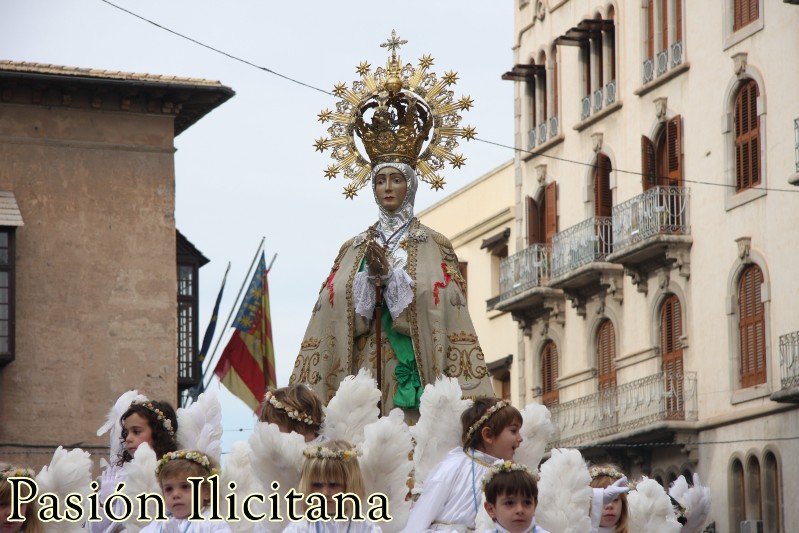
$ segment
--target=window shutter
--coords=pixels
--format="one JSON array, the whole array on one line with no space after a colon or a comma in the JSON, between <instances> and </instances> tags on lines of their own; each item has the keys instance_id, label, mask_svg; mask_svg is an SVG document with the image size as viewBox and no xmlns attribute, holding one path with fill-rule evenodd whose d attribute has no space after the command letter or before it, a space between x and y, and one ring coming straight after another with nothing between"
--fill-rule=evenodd
<instances>
[{"instance_id":1,"label":"window shutter","mask_svg":"<svg viewBox=\"0 0 799 533\"><path fill-rule=\"evenodd\" d=\"M611 321L606 319L600 325L597 332L597 363L599 387L600 390L616 386L616 374L614 364L616 351L615 342L615 334L613 325Z\"/></svg>"},{"instance_id":2,"label":"window shutter","mask_svg":"<svg viewBox=\"0 0 799 533\"><path fill-rule=\"evenodd\" d=\"M683 353L681 344L682 328L681 305L676 295L671 295L662 303L660 318L661 346L661 370L663 371L667 390L672 393L667 399L667 416L671 419L677 419L684 418L683 385L684 380Z\"/></svg>"},{"instance_id":3,"label":"window shutter","mask_svg":"<svg viewBox=\"0 0 799 533\"><path fill-rule=\"evenodd\" d=\"M557 184L553 181L546 186L545 191L545 241L547 244L551 244L552 238L557 232Z\"/></svg>"},{"instance_id":4,"label":"window shutter","mask_svg":"<svg viewBox=\"0 0 799 533\"><path fill-rule=\"evenodd\" d=\"M559 111L558 79L558 67L559 57L558 50L557 46L553 46L553 53L552 57L553 61L553 78L552 82L553 92L552 99L553 97L553 110L554 116L557 116Z\"/></svg>"},{"instance_id":5,"label":"window shutter","mask_svg":"<svg viewBox=\"0 0 799 533\"><path fill-rule=\"evenodd\" d=\"M654 23L655 13L654 14L655 9L654 0L648 0L647 7L647 59L654 59L654 33L655 27Z\"/></svg>"},{"instance_id":6,"label":"window shutter","mask_svg":"<svg viewBox=\"0 0 799 533\"><path fill-rule=\"evenodd\" d=\"M526 211L527 221L527 246L542 242L540 228L540 217L538 205L533 197L527 196L527 207Z\"/></svg>"},{"instance_id":7,"label":"window shutter","mask_svg":"<svg viewBox=\"0 0 799 533\"><path fill-rule=\"evenodd\" d=\"M594 171L594 194L595 216L600 217L607 217L612 216L612 195L610 187L610 181L611 163L608 157L601 153L597 155Z\"/></svg>"},{"instance_id":8,"label":"window shutter","mask_svg":"<svg viewBox=\"0 0 799 533\"><path fill-rule=\"evenodd\" d=\"M675 36L677 42L682 42L682 0L676 0L675 5Z\"/></svg>"},{"instance_id":9,"label":"window shutter","mask_svg":"<svg viewBox=\"0 0 799 533\"><path fill-rule=\"evenodd\" d=\"M763 279L762 270L756 265L751 265L743 271L739 283L739 292L738 297L739 305L740 371L741 387L745 388L766 382L765 325L765 317L761 294Z\"/></svg>"},{"instance_id":10,"label":"window shutter","mask_svg":"<svg viewBox=\"0 0 799 533\"><path fill-rule=\"evenodd\" d=\"M748 0L748 19L747 23L753 22L759 18L758 5L758 0Z\"/></svg>"},{"instance_id":11,"label":"window shutter","mask_svg":"<svg viewBox=\"0 0 799 533\"><path fill-rule=\"evenodd\" d=\"M559 397L557 385L558 373L558 355L556 345L552 340L546 342L545 346L542 350L542 388L543 394L542 403L547 406L557 404Z\"/></svg>"},{"instance_id":12,"label":"window shutter","mask_svg":"<svg viewBox=\"0 0 799 533\"><path fill-rule=\"evenodd\" d=\"M743 8L743 0L734 0L733 26L733 30L736 31L743 26L742 20Z\"/></svg>"},{"instance_id":13,"label":"window shutter","mask_svg":"<svg viewBox=\"0 0 799 533\"><path fill-rule=\"evenodd\" d=\"M682 178L682 158L681 135L681 117L678 115L668 121L666 125L667 159L668 178L670 186L681 186Z\"/></svg>"},{"instance_id":14,"label":"window shutter","mask_svg":"<svg viewBox=\"0 0 799 533\"><path fill-rule=\"evenodd\" d=\"M668 49L669 30L668 25L668 6L669 0L661 0L660 20L661 36L661 51Z\"/></svg>"},{"instance_id":15,"label":"window shutter","mask_svg":"<svg viewBox=\"0 0 799 533\"><path fill-rule=\"evenodd\" d=\"M759 150L759 118L757 112L757 99L759 95L759 89L755 80L748 80L741 85L736 96L734 121L735 129L736 183L736 190L739 191L750 188L760 183Z\"/></svg>"},{"instance_id":16,"label":"window shutter","mask_svg":"<svg viewBox=\"0 0 799 533\"><path fill-rule=\"evenodd\" d=\"M645 191L655 186L657 175L656 167L655 144L647 137L642 134L641 141L642 177L642 188Z\"/></svg>"}]
</instances>

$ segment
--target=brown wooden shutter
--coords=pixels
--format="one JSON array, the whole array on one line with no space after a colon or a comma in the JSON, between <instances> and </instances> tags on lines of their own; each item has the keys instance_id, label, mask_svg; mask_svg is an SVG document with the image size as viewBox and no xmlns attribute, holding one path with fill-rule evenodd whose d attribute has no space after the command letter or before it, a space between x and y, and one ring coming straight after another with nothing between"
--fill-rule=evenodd
<instances>
[{"instance_id":1,"label":"brown wooden shutter","mask_svg":"<svg viewBox=\"0 0 799 533\"><path fill-rule=\"evenodd\" d=\"M668 121L666 125L667 160L668 186L682 186L682 157L681 134L681 116L677 115Z\"/></svg>"},{"instance_id":2,"label":"brown wooden shutter","mask_svg":"<svg viewBox=\"0 0 799 533\"><path fill-rule=\"evenodd\" d=\"M734 0L733 5L733 30L736 31L743 26L743 0Z\"/></svg>"},{"instance_id":3,"label":"brown wooden shutter","mask_svg":"<svg viewBox=\"0 0 799 533\"><path fill-rule=\"evenodd\" d=\"M642 134L641 141L642 178L642 188L645 191L655 186L657 177L655 147L654 143L647 137Z\"/></svg>"},{"instance_id":4,"label":"brown wooden shutter","mask_svg":"<svg viewBox=\"0 0 799 533\"><path fill-rule=\"evenodd\" d=\"M597 155L594 171L594 193L595 217L607 217L612 216L612 196L610 186L611 163L608 157L601 153Z\"/></svg>"},{"instance_id":5,"label":"brown wooden shutter","mask_svg":"<svg viewBox=\"0 0 799 533\"><path fill-rule=\"evenodd\" d=\"M734 0L733 30L736 31L753 22L759 18L759 4L758 0Z\"/></svg>"},{"instance_id":6,"label":"brown wooden shutter","mask_svg":"<svg viewBox=\"0 0 799 533\"><path fill-rule=\"evenodd\" d=\"M541 236L540 217L538 204L533 197L527 196L526 206L527 226L527 246L542 242Z\"/></svg>"},{"instance_id":7,"label":"brown wooden shutter","mask_svg":"<svg viewBox=\"0 0 799 533\"><path fill-rule=\"evenodd\" d=\"M759 89L757 83L753 80L748 80L741 85L736 96L734 121L735 131L736 175L736 190L741 191L760 184L759 127L759 117L757 111L757 99L759 95Z\"/></svg>"},{"instance_id":8,"label":"brown wooden shutter","mask_svg":"<svg viewBox=\"0 0 799 533\"><path fill-rule=\"evenodd\" d=\"M740 354L740 376L742 388L749 387L766 382L765 325L765 316L761 293L763 278L762 272L757 265L750 265L742 272L739 282L738 304L739 320Z\"/></svg>"},{"instance_id":9,"label":"brown wooden shutter","mask_svg":"<svg viewBox=\"0 0 799 533\"><path fill-rule=\"evenodd\" d=\"M546 186L545 191L545 204L544 208L545 218L545 241L547 244L551 244L552 238L557 232L557 184L553 181Z\"/></svg>"},{"instance_id":10,"label":"brown wooden shutter","mask_svg":"<svg viewBox=\"0 0 799 533\"><path fill-rule=\"evenodd\" d=\"M648 0L647 7L647 59L654 59L654 39L655 27L654 23L655 13L655 9L654 0Z\"/></svg>"},{"instance_id":11,"label":"brown wooden shutter","mask_svg":"<svg viewBox=\"0 0 799 533\"><path fill-rule=\"evenodd\" d=\"M660 51L667 50L668 48L668 40L669 36L668 25L668 4L669 0L661 0L660 24L661 32L661 46Z\"/></svg>"},{"instance_id":12,"label":"brown wooden shutter","mask_svg":"<svg viewBox=\"0 0 799 533\"><path fill-rule=\"evenodd\" d=\"M597 332L597 355L598 385L600 390L616 387L615 355L616 357L615 334L613 325L611 321L606 319L600 325Z\"/></svg>"},{"instance_id":13,"label":"brown wooden shutter","mask_svg":"<svg viewBox=\"0 0 799 533\"><path fill-rule=\"evenodd\" d=\"M541 357L542 385L543 396L542 403L547 406L557 404L559 399L559 395L557 386L558 372L558 355L557 348L554 342L549 339L544 346Z\"/></svg>"},{"instance_id":14,"label":"brown wooden shutter","mask_svg":"<svg viewBox=\"0 0 799 533\"><path fill-rule=\"evenodd\" d=\"M536 108L537 100L537 85L538 83L537 76L531 76L528 83L530 90L530 97L531 115L530 113L531 121L530 128L532 129L536 127L538 123L537 120L537 112ZM531 65L535 65L534 61Z\"/></svg>"},{"instance_id":15,"label":"brown wooden shutter","mask_svg":"<svg viewBox=\"0 0 799 533\"><path fill-rule=\"evenodd\" d=\"M661 345L661 368L664 373L667 391L672 393L666 400L667 414L668 418L673 419L684 418L683 388L684 377L683 358L683 352L681 343L682 329L681 305L676 295L671 295L662 303L660 317Z\"/></svg>"},{"instance_id":16,"label":"brown wooden shutter","mask_svg":"<svg viewBox=\"0 0 799 533\"><path fill-rule=\"evenodd\" d=\"M553 78L552 82L553 92L552 99L553 97L553 112L556 117L559 112L559 105L558 82L558 66L559 58L558 49L556 45L553 49Z\"/></svg>"},{"instance_id":17,"label":"brown wooden shutter","mask_svg":"<svg viewBox=\"0 0 799 533\"><path fill-rule=\"evenodd\" d=\"M748 8L748 15L749 15L747 24L753 22L759 18L759 5L758 0L747 0Z\"/></svg>"},{"instance_id":18,"label":"brown wooden shutter","mask_svg":"<svg viewBox=\"0 0 799 533\"><path fill-rule=\"evenodd\" d=\"M676 0L675 5L675 33L677 42L682 42L682 0Z\"/></svg>"}]
</instances>

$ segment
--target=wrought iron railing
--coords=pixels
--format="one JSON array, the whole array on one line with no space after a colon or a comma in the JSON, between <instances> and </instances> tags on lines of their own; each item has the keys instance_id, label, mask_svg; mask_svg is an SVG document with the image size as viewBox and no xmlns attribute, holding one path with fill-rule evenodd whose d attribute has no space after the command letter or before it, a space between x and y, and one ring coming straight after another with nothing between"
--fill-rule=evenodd
<instances>
[{"instance_id":1,"label":"wrought iron railing","mask_svg":"<svg viewBox=\"0 0 799 533\"><path fill-rule=\"evenodd\" d=\"M658 52L656 56L657 68L657 76L661 76L661 75L665 74L668 69L668 50L663 50Z\"/></svg>"},{"instance_id":2,"label":"wrought iron railing","mask_svg":"<svg viewBox=\"0 0 799 533\"><path fill-rule=\"evenodd\" d=\"M589 94L581 99L581 121L589 117L591 113L591 98Z\"/></svg>"},{"instance_id":3,"label":"wrought iron railing","mask_svg":"<svg viewBox=\"0 0 799 533\"><path fill-rule=\"evenodd\" d=\"M613 239L614 251L617 252L642 240L657 234L679 234L684 235L690 233L689 207L690 189L685 187L654 187L641 194L613 207Z\"/></svg>"},{"instance_id":4,"label":"wrought iron railing","mask_svg":"<svg viewBox=\"0 0 799 533\"><path fill-rule=\"evenodd\" d=\"M780 354L780 366L781 388L786 389L795 387L799 387L799 331L780 336L779 340Z\"/></svg>"},{"instance_id":5,"label":"wrought iron railing","mask_svg":"<svg viewBox=\"0 0 799 533\"><path fill-rule=\"evenodd\" d=\"M535 126L528 131L528 150L533 150L536 146L536 131L537 133Z\"/></svg>"},{"instance_id":6,"label":"wrought iron railing","mask_svg":"<svg viewBox=\"0 0 799 533\"><path fill-rule=\"evenodd\" d=\"M660 372L641 379L598 391L590 395L550 407L552 420L560 430L559 439L555 446L572 446L590 442L603 437L644 427L660 421L679 420L697 421L697 380L695 372L674 373Z\"/></svg>"},{"instance_id":7,"label":"wrought iron railing","mask_svg":"<svg viewBox=\"0 0 799 533\"><path fill-rule=\"evenodd\" d=\"M654 63L652 58L647 58L643 63L643 84L646 84L650 82L654 79Z\"/></svg>"},{"instance_id":8,"label":"wrought iron railing","mask_svg":"<svg viewBox=\"0 0 799 533\"><path fill-rule=\"evenodd\" d=\"M681 64L683 60L683 45L681 41L677 41L671 45L671 67L673 68Z\"/></svg>"},{"instance_id":9,"label":"wrought iron railing","mask_svg":"<svg viewBox=\"0 0 799 533\"><path fill-rule=\"evenodd\" d=\"M547 122L545 121L538 125L538 144L540 145L544 143L548 140L547 131Z\"/></svg>"},{"instance_id":10,"label":"wrought iron railing","mask_svg":"<svg viewBox=\"0 0 799 533\"><path fill-rule=\"evenodd\" d=\"M550 268L551 246L544 244L534 244L502 260L500 264L500 293L499 302L535 287L541 286L550 277Z\"/></svg>"},{"instance_id":11,"label":"wrought iron railing","mask_svg":"<svg viewBox=\"0 0 799 533\"><path fill-rule=\"evenodd\" d=\"M556 137L559 133L559 117L556 115L549 118L549 132L550 138Z\"/></svg>"},{"instance_id":12,"label":"wrought iron railing","mask_svg":"<svg viewBox=\"0 0 799 533\"><path fill-rule=\"evenodd\" d=\"M616 80L612 80L605 86L606 104L609 105L616 101Z\"/></svg>"},{"instance_id":13,"label":"wrought iron railing","mask_svg":"<svg viewBox=\"0 0 799 533\"><path fill-rule=\"evenodd\" d=\"M552 243L552 276L557 277L586 264L603 259L613 251L612 235L612 217L592 217L554 235Z\"/></svg>"},{"instance_id":14,"label":"wrought iron railing","mask_svg":"<svg viewBox=\"0 0 799 533\"><path fill-rule=\"evenodd\" d=\"M600 89L595 90L593 94L593 112L595 113L601 110L603 106L604 102L603 88L598 88Z\"/></svg>"}]
</instances>

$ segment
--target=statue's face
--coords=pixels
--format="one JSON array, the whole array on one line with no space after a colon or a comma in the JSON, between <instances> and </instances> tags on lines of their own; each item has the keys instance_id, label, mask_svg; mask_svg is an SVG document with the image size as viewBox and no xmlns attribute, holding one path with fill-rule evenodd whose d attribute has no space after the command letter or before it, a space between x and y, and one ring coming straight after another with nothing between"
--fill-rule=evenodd
<instances>
[{"instance_id":1,"label":"statue's face","mask_svg":"<svg viewBox=\"0 0 799 533\"><path fill-rule=\"evenodd\" d=\"M375 184L375 192L379 203L383 208L392 213L398 209L402 204L407 194L407 183L405 177L401 171L393 167L388 166L383 168L374 176Z\"/></svg>"}]
</instances>

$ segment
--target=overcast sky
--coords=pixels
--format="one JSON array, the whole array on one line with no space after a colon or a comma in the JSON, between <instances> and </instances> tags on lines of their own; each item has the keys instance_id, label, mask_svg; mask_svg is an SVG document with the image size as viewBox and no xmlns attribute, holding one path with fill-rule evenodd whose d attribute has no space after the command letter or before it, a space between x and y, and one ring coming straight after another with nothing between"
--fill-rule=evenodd
<instances>
[{"instance_id":1,"label":"overcast sky","mask_svg":"<svg viewBox=\"0 0 799 533\"><path fill-rule=\"evenodd\" d=\"M342 195L344 179L329 181L322 176L330 157L313 152L312 141L327 132L316 113L335 104L334 98L215 53L97 0L0 0L0 59L219 80L237 92L235 96L176 138L176 221L178 229L212 261L200 271L200 338L205 330L227 262L232 263L217 329L217 338L227 317L260 241L264 235L267 259L279 254L269 277L278 385L286 386L316 295L341 244L376 220L377 210L368 187L352 201ZM463 124L474 125L480 138L508 145L513 140L512 83L499 79L512 66L513 16L514 0L406 0L400 3L374 0L303 1L115 0L115 4L182 34L253 63L329 91L335 83L356 80L355 66L364 59L374 67L384 65L387 54L380 46L395 28L399 37L409 41L399 52L404 62L414 62L425 52L436 58L432 71L457 70L459 78L454 95L469 94L477 106L464 114ZM445 190L434 192L421 182L415 207L418 212L513 157L512 151L477 142L460 143L468 163L461 170L447 170ZM254 419L244 404L222 391L226 452L233 440L246 437ZM130 384L146 392L146 384Z\"/></svg>"}]
</instances>

